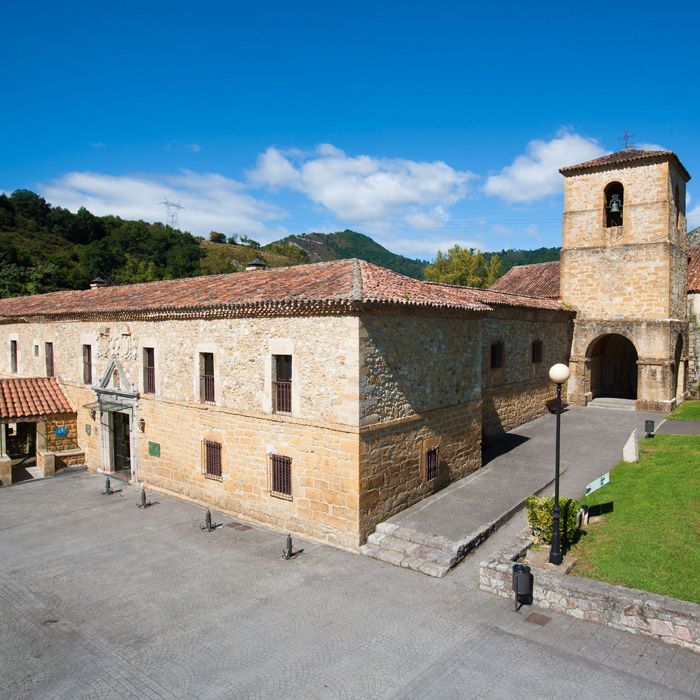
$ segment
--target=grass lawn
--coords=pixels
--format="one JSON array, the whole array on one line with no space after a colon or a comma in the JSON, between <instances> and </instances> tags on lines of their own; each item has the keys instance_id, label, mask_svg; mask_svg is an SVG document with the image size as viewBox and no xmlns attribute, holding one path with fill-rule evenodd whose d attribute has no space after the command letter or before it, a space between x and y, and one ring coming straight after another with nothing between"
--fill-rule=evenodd
<instances>
[{"instance_id":1,"label":"grass lawn","mask_svg":"<svg viewBox=\"0 0 700 700\"><path fill-rule=\"evenodd\" d=\"M694 400L692 401L685 401L668 416L669 419L676 420L700 420L700 400Z\"/></svg>"},{"instance_id":2,"label":"grass lawn","mask_svg":"<svg viewBox=\"0 0 700 700\"><path fill-rule=\"evenodd\" d=\"M700 436L659 435L641 441L639 463L620 462L610 474L610 483L585 498L583 502L592 505L613 502L613 511L605 514L601 522L588 524L587 531L569 552L578 560L572 574L700 603Z\"/></svg>"}]
</instances>

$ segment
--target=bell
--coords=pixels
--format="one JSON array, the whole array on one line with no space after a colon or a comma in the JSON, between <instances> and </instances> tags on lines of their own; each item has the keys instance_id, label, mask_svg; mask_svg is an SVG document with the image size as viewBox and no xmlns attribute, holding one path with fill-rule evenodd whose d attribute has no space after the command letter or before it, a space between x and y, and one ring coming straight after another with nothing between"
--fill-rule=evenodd
<instances>
[{"instance_id":1,"label":"bell","mask_svg":"<svg viewBox=\"0 0 700 700\"><path fill-rule=\"evenodd\" d=\"M610 213L620 213L620 209L621 211L619 196L614 194L611 199L609 207Z\"/></svg>"}]
</instances>

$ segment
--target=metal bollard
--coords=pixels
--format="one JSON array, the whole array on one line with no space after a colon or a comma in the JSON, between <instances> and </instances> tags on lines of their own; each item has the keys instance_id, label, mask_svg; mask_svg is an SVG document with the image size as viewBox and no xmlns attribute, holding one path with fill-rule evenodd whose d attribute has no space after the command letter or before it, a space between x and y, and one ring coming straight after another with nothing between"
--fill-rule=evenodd
<instances>
[{"instance_id":1,"label":"metal bollard","mask_svg":"<svg viewBox=\"0 0 700 700\"><path fill-rule=\"evenodd\" d=\"M211 532L212 530L212 525L211 514L210 510L206 510L205 521L205 528L207 532Z\"/></svg>"},{"instance_id":2,"label":"metal bollard","mask_svg":"<svg viewBox=\"0 0 700 700\"><path fill-rule=\"evenodd\" d=\"M103 492L103 495L111 495L114 493L111 487L111 481L109 477L106 477L105 482L105 488Z\"/></svg>"},{"instance_id":3,"label":"metal bollard","mask_svg":"<svg viewBox=\"0 0 700 700\"><path fill-rule=\"evenodd\" d=\"M287 534L286 545L283 552L284 559L288 560L292 558L293 554L293 548L291 534Z\"/></svg>"}]
</instances>

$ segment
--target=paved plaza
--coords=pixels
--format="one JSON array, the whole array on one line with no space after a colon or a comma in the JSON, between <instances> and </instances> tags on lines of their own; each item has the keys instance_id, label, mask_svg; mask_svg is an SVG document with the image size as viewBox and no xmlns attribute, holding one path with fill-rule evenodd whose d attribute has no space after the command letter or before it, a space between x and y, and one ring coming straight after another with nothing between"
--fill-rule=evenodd
<instances>
[{"instance_id":1,"label":"paved plaza","mask_svg":"<svg viewBox=\"0 0 700 700\"><path fill-rule=\"evenodd\" d=\"M550 613L544 627L528 621L529 608L513 613L511 602L477 591L478 559L513 535L521 524L517 518L444 579L435 579L333 548L295 540L305 552L289 562L281 557L285 536L260 527L231 527L235 520L216 514L214 520L227 524L212 533L201 532L204 509L176 499L151 495L158 503L144 511L137 508L138 490L131 486L112 496L101 495L104 480L96 474L83 473L0 489L0 698L516 698L691 698L700 693L700 656L655 641Z\"/></svg>"}]
</instances>

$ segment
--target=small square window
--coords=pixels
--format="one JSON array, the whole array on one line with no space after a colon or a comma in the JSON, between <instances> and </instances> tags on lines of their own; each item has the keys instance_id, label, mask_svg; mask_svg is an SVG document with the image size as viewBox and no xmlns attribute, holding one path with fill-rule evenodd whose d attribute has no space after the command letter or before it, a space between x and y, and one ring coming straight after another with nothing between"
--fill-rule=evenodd
<instances>
[{"instance_id":1,"label":"small square window","mask_svg":"<svg viewBox=\"0 0 700 700\"><path fill-rule=\"evenodd\" d=\"M204 439L203 444L202 472L205 478L218 480L222 480L222 447L221 443Z\"/></svg>"},{"instance_id":2,"label":"small square window","mask_svg":"<svg viewBox=\"0 0 700 700\"><path fill-rule=\"evenodd\" d=\"M541 364L543 360L543 346L542 341L537 340L532 343L531 352L532 364Z\"/></svg>"},{"instance_id":3,"label":"small square window","mask_svg":"<svg viewBox=\"0 0 700 700\"><path fill-rule=\"evenodd\" d=\"M83 344L83 384L91 384L92 382L93 371L92 368L92 350L91 345L87 344Z\"/></svg>"},{"instance_id":4,"label":"small square window","mask_svg":"<svg viewBox=\"0 0 700 700\"><path fill-rule=\"evenodd\" d=\"M292 500L291 468L292 461L290 457L272 454L270 457L270 473L269 477L270 495L276 497L288 500Z\"/></svg>"},{"instance_id":5,"label":"small square window","mask_svg":"<svg viewBox=\"0 0 700 700\"><path fill-rule=\"evenodd\" d=\"M498 342L491 345L490 354L490 365L491 369L499 369L503 367L504 361L504 345L502 342Z\"/></svg>"},{"instance_id":6,"label":"small square window","mask_svg":"<svg viewBox=\"0 0 700 700\"><path fill-rule=\"evenodd\" d=\"M427 450L425 457L425 480L430 481L438 477L439 457L439 449L437 446Z\"/></svg>"},{"instance_id":7,"label":"small square window","mask_svg":"<svg viewBox=\"0 0 700 700\"><path fill-rule=\"evenodd\" d=\"M12 374L17 373L18 369L18 345L16 340L10 340L10 370Z\"/></svg>"}]
</instances>

